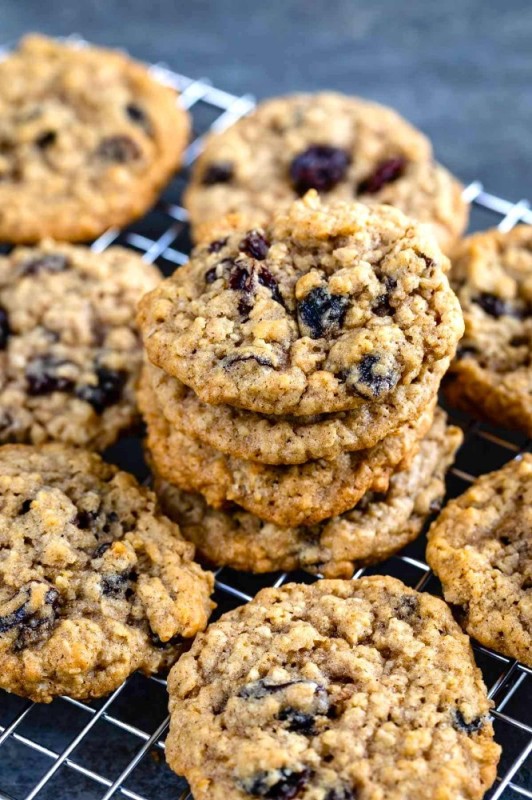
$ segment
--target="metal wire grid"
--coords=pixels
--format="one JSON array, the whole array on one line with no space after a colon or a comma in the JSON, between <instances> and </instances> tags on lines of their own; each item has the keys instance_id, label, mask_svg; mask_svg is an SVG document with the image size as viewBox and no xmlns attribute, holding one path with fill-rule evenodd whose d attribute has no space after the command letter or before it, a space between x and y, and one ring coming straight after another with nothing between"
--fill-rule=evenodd
<instances>
[{"instance_id":1,"label":"metal wire grid","mask_svg":"<svg viewBox=\"0 0 532 800\"><path fill-rule=\"evenodd\" d=\"M167 724L164 679L133 676L104 701L87 704L64 697L45 707L0 692L0 800L30 800L57 796L105 800L119 796L136 800L153 800L171 795L182 800L190 795L185 783L167 770L162 755ZM532 669L474 643L475 654L495 704L493 714L497 738L504 748L496 784L488 794L489 800L532 798ZM92 245L97 252L116 242L140 251L147 262L157 261L167 274L186 261L189 244L185 211L179 203L179 192L184 182L181 174L147 218L122 232L111 228ZM250 95L236 97L212 86L208 80L193 80L158 65L152 67L155 76L181 91L181 102L193 114L195 136L185 155L184 173L200 152L205 132L223 129L247 113L255 103ZM496 468L532 446L520 436L506 435L461 416L451 418L465 430L465 443L450 476L449 497L461 493L477 474ZM279 586L288 580L314 580L304 573L249 576L226 568L216 571L216 597L219 613L249 600L264 585ZM355 579L365 574L392 574L420 590L439 592L439 584L424 561L424 544L422 538L382 565L358 570ZM497 217L500 230L508 230L519 222L532 223L532 212L526 199L514 203L487 193L477 181L466 187L464 194L474 207ZM129 450L135 443L126 445L126 463L130 463Z\"/></svg>"}]
</instances>

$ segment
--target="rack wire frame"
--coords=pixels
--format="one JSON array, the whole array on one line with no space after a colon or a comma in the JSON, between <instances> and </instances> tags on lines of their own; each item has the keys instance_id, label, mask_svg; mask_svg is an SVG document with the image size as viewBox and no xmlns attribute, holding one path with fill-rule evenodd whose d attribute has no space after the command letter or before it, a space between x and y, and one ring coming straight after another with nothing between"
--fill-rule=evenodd
<instances>
[{"instance_id":1,"label":"rack wire frame","mask_svg":"<svg viewBox=\"0 0 532 800\"><path fill-rule=\"evenodd\" d=\"M160 761L169 720L166 715L150 730L129 721L118 710L120 698L129 682L140 679L131 677L101 704L90 704L64 697L47 707L49 726L57 725L61 718L58 703L64 703L79 716L80 729L62 749L53 749L24 730L37 705L25 700L13 717L3 721L1 708L12 696L0 691L0 800L30 800L61 794L61 776L69 773L92 789L76 791L75 797L108 800L119 796L133 800L156 800L168 794L159 791L158 781L140 788L135 784L135 772L143 760L152 756ZM185 154L184 167L167 196L162 197L152 214L124 231L110 229L91 245L94 251L101 251L113 243L119 243L140 252L146 261L159 263L165 273L170 272L188 259L187 213L179 202L179 191L183 184L183 175L200 153L206 132L221 130L248 113L255 106L252 95L235 96L213 86L208 79L195 80L176 73L160 64L150 67L156 78L176 88L181 93L181 102L194 117L194 137ZM532 703L532 669L473 642L477 662L481 661L494 707L492 714L503 755L496 783L487 796L491 800L513 800L532 797L532 719L529 714ZM475 464L487 454L496 455L492 468L532 448L532 442L481 425L462 415L457 419L450 418L464 429L465 439L461 452L466 454L466 465ZM117 776L85 765L76 753L101 721L113 726L117 744L122 736L132 737L138 744ZM247 602L258 589L266 585L279 586L291 579L314 580L301 574L245 577L226 569L216 571L216 598L221 609ZM464 196L474 207L495 216L500 230L507 231L520 222L532 224L532 211L527 200L512 202L489 193L476 181L465 187ZM409 555L408 548L384 564L357 570L354 580L368 573L394 574L417 589L438 592L438 583L420 554ZM30 750L44 758L46 765L31 787L14 796L7 791L9 771L16 768L7 752L8 743L16 743L18 753ZM459 494L474 480L477 471L462 467L459 459L450 474L457 483L454 494ZM191 796L182 781L171 795L183 800ZM508 757L503 757L512 732L518 737ZM166 686L161 677L143 677L139 680ZM209 123L202 122L200 112L207 112Z\"/></svg>"}]
</instances>

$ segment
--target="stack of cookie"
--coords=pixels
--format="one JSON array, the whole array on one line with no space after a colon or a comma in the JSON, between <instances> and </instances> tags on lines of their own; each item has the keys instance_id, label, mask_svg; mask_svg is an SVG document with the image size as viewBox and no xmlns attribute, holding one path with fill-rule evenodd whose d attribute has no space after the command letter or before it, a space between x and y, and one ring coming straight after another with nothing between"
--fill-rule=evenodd
<instances>
[{"instance_id":1,"label":"stack of cookie","mask_svg":"<svg viewBox=\"0 0 532 800\"><path fill-rule=\"evenodd\" d=\"M438 388L463 331L462 314L446 277L448 263L431 234L394 208L338 201L323 205L314 190L260 227L248 229L237 216L214 227L211 241L196 248L189 263L140 301L139 321L148 359L140 385L139 403L148 425L147 448L167 508L209 561L257 571L300 567L330 576L351 575L357 565L387 557L416 535L442 492L442 477L458 445L460 433L446 427L442 412L434 412Z\"/></svg>"}]
</instances>

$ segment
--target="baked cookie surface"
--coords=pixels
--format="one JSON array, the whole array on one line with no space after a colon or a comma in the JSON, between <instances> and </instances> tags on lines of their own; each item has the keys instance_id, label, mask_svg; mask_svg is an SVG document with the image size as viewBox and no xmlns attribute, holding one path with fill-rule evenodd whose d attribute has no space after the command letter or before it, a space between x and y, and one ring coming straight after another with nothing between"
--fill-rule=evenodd
<instances>
[{"instance_id":1,"label":"baked cookie surface","mask_svg":"<svg viewBox=\"0 0 532 800\"><path fill-rule=\"evenodd\" d=\"M347 203L323 206L315 192L310 192L262 230L241 231L197 249L188 263L141 301L138 317L149 361L192 388L201 400L215 404L225 403L261 413L307 415L351 410L365 418L374 404L387 406L389 416L399 419L406 403L413 411L414 397L422 407L448 366L464 328L460 308L446 278L447 261L431 237L394 208ZM383 437L375 426L375 440Z\"/></svg>"},{"instance_id":2,"label":"baked cookie surface","mask_svg":"<svg viewBox=\"0 0 532 800\"><path fill-rule=\"evenodd\" d=\"M113 247L97 254L85 247L46 242L35 248L17 248L8 256L0 257L0 443L19 441L37 444L50 440L102 450L138 417L134 390L142 359L141 345L134 319L136 305L141 296L160 281L160 272L129 250Z\"/></svg>"},{"instance_id":3,"label":"baked cookie surface","mask_svg":"<svg viewBox=\"0 0 532 800\"><path fill-rule=\"evenodd\" d=\"M427 517L439 508L445 492L444 476L463 438L459 428L446 426L444 413L437 409L432 427L421 441L419 449L407 468L394 471L390 478L388 490L382 494L369 492L363 496L354 509L321 524L310 527L286 528L263 522L257 517L236 507L227 510L210 508L200 495L187 493L156 477L155 489L165 513L179 524L182 534L196 545L198 552L212 564L252 572L289 571L301 568L328 578L349 578L358 567L384 560L404 547L419 534Z\"/></svg>"},{"instance_id":4,"label":"baked cookie surface","mask_svg":"<svg viewBox=\"0 0 532 800\"><path fill-rule=\"evenodd\" d=\"M386 491L391 474L400 462L408 463L418 448L420 439L430 427L434 410L434 403L415 420L403 426L373 447L366 450L343 454L332 460L321 459L299 465L281 466L264 465L225 455L172 427L164 417L149 384L143 379L138 396L139 405L147 424L146 446L155 470L166 480L188 491L201 493L211 505L218 508L234 502L265 520L281 526L309 525L352 508L367 491Z\"/></svg>"},{"instance_id":5,"label":"baked cookie surface","mask_svg":"<svg viewBox=\"0 0 532 800\"><path fill-rule=\"evenodd\" d=\"M448 504L430 529L427 559L442 583L446 600L457 607L457 613L466 631L485 645L532 666L532 455L526 454L510 462L498 471L482 476L462 495Z\"/></svg>"},{"instance_id":6,"label":"baked cookie surface","mask_svg":"<svg viewBox=\"0 0 532 800\"><path fill-rule=\"evenodd\" d=\"M189 126L187 113L178 106L175 92L156 81L144 66L115 51L64 43L33 34L23 39L19 47L0 62L0 240L16 243L31 243L47 237L70 241L91 240L111 226L123 226L144 213L154 203L159 191L178 167L188 138Z\"/></svg>"},{"instance_id":7,"label":"baked cookie surface","mask_svg":"<svg viewBox=\"0 0 532 800\"><path fill-rule=\"evenodd\" d=\"M453 260L452 282L459 298L464 315L465 332L445 383L445 391L450 402L495 424L520 429L532 437L532 226L520 225L505 234L493 229L464 239Z\"/></svg>"},{"instance_id":8,"label":"baked cookie surface","mask_svg":"<svg viewBox=\"0 0 532 800\"><path fill-rule=\"evenodd\" d=\"M137 668L148 674L172 664L197 632L205 628L212 608L213 576L193 562L194 546L181 537L178 527L160 513L153 493L139 486L134 477L103 462L97 455L51 443L38 448L8 444L0 449L0 687L37 701L48 702L59 693L82 699L100 696L115 689Z\"/></svg>"},{"instance_id":9,"label":"baked cookie surface","mask_svg":"<svg viewBox=\"0 0 532 800\"><path fill-rule=\"evenodd\" d=\"M312 95L295 95L267 100L248 116L221 133L211 135L193 171L191 183L185 195L185 202L196 235L205 223L234 212L247 216L251 225L265 223L275 212L312 188L320 192L324 200L359 200L367 204L383 203L395 206L411 217L429 225L444 250L449 248L465 228L468 216L467 206L461 196L461 185L442 167L433 161L432 148L427 138L392 110L365 100L333 93L320 93Z\"/></svg>"},{"instance_id":10,"label":"baked cookie surface","mask_svg":"<svg viewBox=\"0 0 532 800\"><path fill-rule=\"evenodd\" d=\"M225 615L202 634L169 674L171 725L165 751L171 768L188 779L195 800L229 798L243 800L253 797L306 800L377 800L481 798L494 779L499 754L489 717L490 703L467 638L460 630L444 602L430 595L417 593L391 577L375 577L352 581L318 581L310 585L291 584L278 589L263 589L252 602Z\"/></svg>"}]
</instances>

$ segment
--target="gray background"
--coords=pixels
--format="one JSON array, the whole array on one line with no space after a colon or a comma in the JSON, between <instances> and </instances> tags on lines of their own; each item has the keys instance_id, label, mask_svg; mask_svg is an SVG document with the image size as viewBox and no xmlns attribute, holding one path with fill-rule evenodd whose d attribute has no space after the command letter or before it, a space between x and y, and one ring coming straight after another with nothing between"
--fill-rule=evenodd
<instances>
[{"instance_id":1,"label":"gray background","mask_svg":"<svg viewBox=\"0 0 532 800\"><path fill-rule=\"evenodd\" d=\"M0 0L0 32L3 39L16 38L29 29L55 34L78 32L94 42L127 48L138 58L164 61L179 71L194 77L208 76L220 86L236 93L251 91L259 97L300 89L332 88L368 96L393 105L432 137L438 157L466 181L479 176L488 189L515 200L532 193L532 3L528 0L493 2L486 0L366 0L357 3L346 0L191 0L187 3L160 0Z\"/></svg>"}]
</instances>

